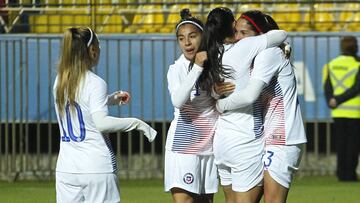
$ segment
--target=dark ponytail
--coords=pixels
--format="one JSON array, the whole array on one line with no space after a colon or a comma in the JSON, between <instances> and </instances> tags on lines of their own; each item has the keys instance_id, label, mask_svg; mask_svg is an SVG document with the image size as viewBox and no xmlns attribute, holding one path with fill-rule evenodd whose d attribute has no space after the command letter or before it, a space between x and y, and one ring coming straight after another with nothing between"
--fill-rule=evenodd
<instances>
[{"instance_id":1,"label":"dark ponytail","mask_svg":"<svg viewBox=\"0 0 360 203\"><path fill-rule=\"evenodd\" d=\"M251 11L247 11L241 14L240 18L242 18L246 20L248 25L252 28L250 29L257 33L257 35L264 33L266 33L268 30L267 20L265 18L265 14L258 10L249 10Z\"/></svg>"},{"instance_id":2,"label":"dark ponytail","mask_svg":"<svg viewBox=\"0 0 360 203\"><path fill-rule=\"evenodd\" d=\"M267 31L274 30L279 30L279 26L278 25L275 21L270 15L264 14L265 18L266 22L267 20L267 24L268 28Z\"/></svg>"},{"instance_id":3,"label":"dark ponytail","mask_svg":"<svg viewBox=\"0 0 360 203\"><path fill-rule=\"evenodd\" d=\"M199 51L206 51L208 59L204 63L204 69L198 80L200 88L206 91L210 94L215 83L223 82L224 78L231 78L231 71L223 67L222 63L222 59L224 52L224 47L223 45L225 38L234 36L233 24L235 20L234 16L230 9L224 7L220 7L212 10L209 14L204 29L200 46Z\"/></svg>"},{"instance_id":4,"label":"dark ponytail","mask_svg":"<svg viewBox=\"0 0 360 203\"><path fill-rule=\"evenodd\" d=\"M183 21L183 19L187 19L193 16L191 15L193 14L191 14L189 9L187 8L183 9L180 11L180 16Z\"/></svg>"},{"instance_id":5,"label":"dark ponytail","mask_svg":"<svg viewBox=\"0 0 360 203\"><path fill-rule=\"evenodd\" d=\"M272 17L266 14L265 14L258 10L249 10L251 11L247 11L241 14L240 18L242 18L246 20L248 25L252 28L251 29L259 35L259 34L266 33L271 30L279 29L279 27Z\"/></svg>"}]
</instances>

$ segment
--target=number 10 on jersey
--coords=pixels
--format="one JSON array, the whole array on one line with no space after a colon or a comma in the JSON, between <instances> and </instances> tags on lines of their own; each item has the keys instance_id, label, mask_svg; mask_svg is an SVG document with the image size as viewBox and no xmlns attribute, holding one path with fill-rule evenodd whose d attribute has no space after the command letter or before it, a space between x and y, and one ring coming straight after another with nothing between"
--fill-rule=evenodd
<instances>
[{"instance_id":1,"label":"number 10 on jersey","mask_svg":"<svg viewBox=\"0 0 360 203\"><path fill-rule=\"evenodd\" d=\"M60 122L63 133L63 135L60 139L64 142L68 142L72 141L77 142L81 142L85 139L86 135L85 123L84 122L82 112L80 107L75 101L74 105L78 119L78 123L80 131L80 136L76 136L73 131L73 122L71 119L70 108L70 104L68 101L65 107L67 131L65 130L62 119L60 117Z\"/></svg>"}]
</instances>

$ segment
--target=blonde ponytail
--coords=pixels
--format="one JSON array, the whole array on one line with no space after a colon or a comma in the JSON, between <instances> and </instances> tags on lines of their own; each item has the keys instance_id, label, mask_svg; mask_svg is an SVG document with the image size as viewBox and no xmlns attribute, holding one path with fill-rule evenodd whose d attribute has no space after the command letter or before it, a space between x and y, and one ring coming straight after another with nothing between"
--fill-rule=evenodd
<instances>
[{"instance_id":1,"label":"blonde ponytail","mask_svg":"<svg viewBox=\"0 0 360 203\"><path fill-rule=\"evenodd\" d=\"M59 61L57 69L58 73L57 83L56 88L56 103L59 114L63 116L65 108L67 101L73 107L75 103L79 87L81 81L84 77L87 71L92 68L93 63L91 58L89 54L88 44L89 40L93 43L95 39L90 40L92 34L90 28L70 28L65 31L64 36L62 43L61 52Z\"/></svg>"}]
</instances>

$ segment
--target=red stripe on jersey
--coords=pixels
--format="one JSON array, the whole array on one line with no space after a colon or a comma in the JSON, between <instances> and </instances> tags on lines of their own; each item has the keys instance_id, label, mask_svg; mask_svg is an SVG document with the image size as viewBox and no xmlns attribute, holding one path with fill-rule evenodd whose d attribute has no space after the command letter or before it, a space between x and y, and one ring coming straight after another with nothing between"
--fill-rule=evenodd
<instances>
[{"instance_id":1,"label":"red stripe on jersey","mask_svg":"<svg viewBox=\"0 0 360 203\"><path fill-rule=\"evenodd\" d=\"M172 150L176 152L188 154L198 154L205 151L211 149L213 141L213 137L215 132L215 125L219 114L215 111L209 116L203 116L201 112L190 104L186 103L180 110L180 115L178 121L178 125L175 134L173 143Z\"/></svg>"},{"instance_id":2,"label":"red stripe on jersey","mask_svg":"<svg viewBox=\"0 0 360 203\"><path fill-rule=\"evenodd\" d=\"M271 81L269 85L266 87L262 93L262 97L264 97L265 105L266 106L264 114L264 125L265 143L268 145L285 145L286 143L285 123L284 100L281 88L275 76Z\"/></svg>"}]
</instances>

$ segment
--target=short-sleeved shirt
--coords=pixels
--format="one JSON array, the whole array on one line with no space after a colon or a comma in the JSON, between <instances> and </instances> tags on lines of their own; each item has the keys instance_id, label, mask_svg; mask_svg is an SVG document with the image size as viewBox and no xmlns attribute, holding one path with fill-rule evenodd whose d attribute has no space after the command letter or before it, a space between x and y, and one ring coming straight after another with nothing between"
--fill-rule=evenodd
<instances>
[{"instance_id":1,"label":"short-sleeved shirt","mask_svg":"<svg viewBox=\"0 0 360 203\"><path fill-rule=\"evenodd\" d=\"M55 107L60 130L60 149L56 167L56 172L77 173L110 173L116 171L116 159L110 144L109 138L101 133L96 127L92 118L92 114L96 112L108 112L107 101L107 86L105 81L91 71L87 71L87 72L79 85L78 92L76 99L76 103L72 111L68 102L63 110L64 115L60 116L55 102ZM56 77L53 90L55 100L56 102L56 86L58 82L58 77Z\"/></svg>"}]
</instances>

